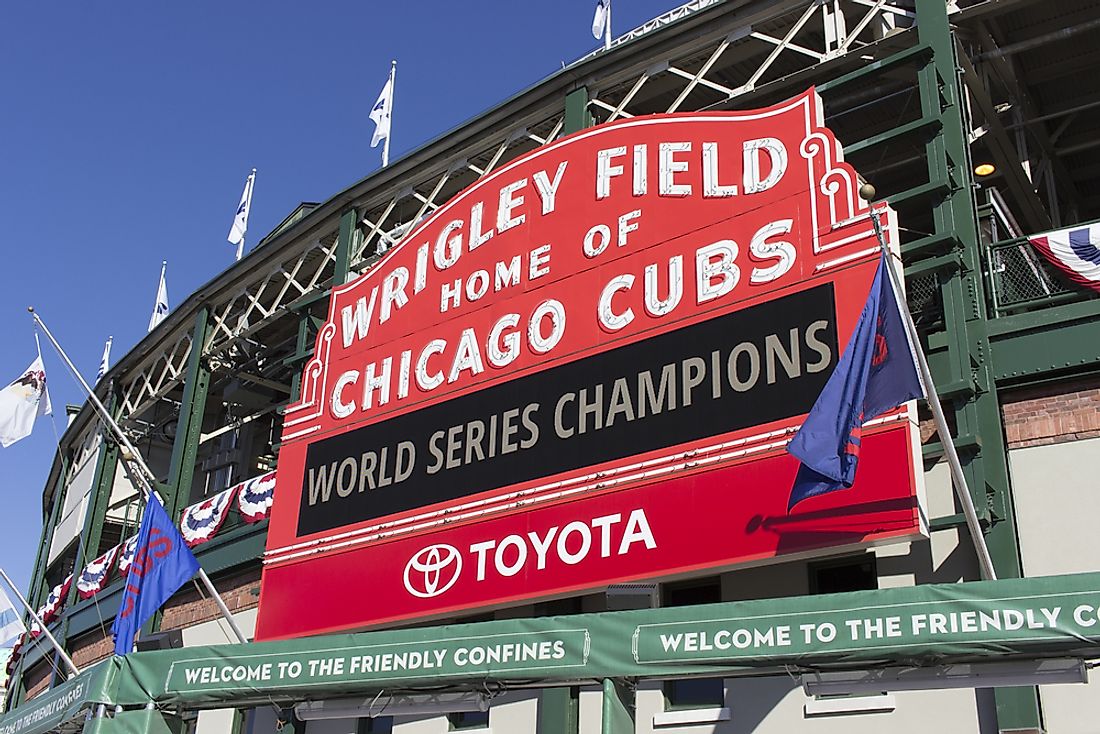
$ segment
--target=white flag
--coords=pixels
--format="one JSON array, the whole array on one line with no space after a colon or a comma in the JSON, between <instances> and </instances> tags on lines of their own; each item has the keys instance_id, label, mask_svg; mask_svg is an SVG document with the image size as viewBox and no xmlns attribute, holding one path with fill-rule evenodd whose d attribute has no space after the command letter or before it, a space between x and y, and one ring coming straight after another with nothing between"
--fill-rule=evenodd
<instances>
[{"instance_id":1,"label":"white flag","mask_svg":"<svg viewBox=\"0 0 1100 734\"><path fill-rule=\"evenodd\" d=\"M46 375L40 354L23 374L0 392L0 446L6 447L31 434L36 415L49 415L52 411L49 396L46 386Z\"/></svg>"},{"instance_id":2,"label":"white flag","mask_svg":"<svg viewBox=\"0 0 1100 734\"><path fill-rule=\"evenodd\" d=\"M147 330L150 332L168 316L169 308L165 277L166 262L162 266L156 299Z\"/></svg>"},{"instance_id":3,"label":"white flag","mask_svg":"<svg viewBox=\"0 0 1100 734\"><path fill-rule=\"evenodd\" d=\"M22 620L22 615L16 611L12 603L4 591L0 588L0 648L8 648L14 646L26 630Z\"/></svg>"},{"instance_id":4,"label":"white flag","mask_svg":"<svg viewBox=\"0 0 1100 734\"><path fill-rule=\"evenodd\" d=\"M110 352L113 340L113 336L109 336L106 342L97 374L96 380L97 384L109 370L109 364Z\"/></svg>"},{"instance_id":5,"label":"white flag","mask_svg":"<svg viewBox=\"0 0 1100 734\"><path fill-rule=\"evenodd\" d=\"M393 98L393 77L392 72L380 93L376 102L368 115L376 127L371 142L371 148L376 147L380 142L389 139Z\"/></svg>"},{"instance_id":6,"label":"white flag","mask_svg":"<svg viewBox=\"0 0 1100 734\"><path fill-rule=\"evenodd\" d=\"M227 238L229 243L235 245L239 245L244 240L247 229L247 225L256 171L254 168L246 180L245 186L229 233Z\"/></svg>"},{"instance_id":7,"label":"white flag","mask_svg":"<svg viewBox=\"0 0 1100 734\"><path fill-rule=\"evenodd\" d=\"M592 26L592 34L598 40L604 36L609 13L611 0L598 0L595 10Z\"/></svg>"}]
</instances>

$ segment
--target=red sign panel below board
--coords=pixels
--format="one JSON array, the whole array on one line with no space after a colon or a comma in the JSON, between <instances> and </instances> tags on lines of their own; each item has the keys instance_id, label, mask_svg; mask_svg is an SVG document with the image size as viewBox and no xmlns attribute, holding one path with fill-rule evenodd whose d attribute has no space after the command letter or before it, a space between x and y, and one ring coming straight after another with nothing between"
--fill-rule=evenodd
<instances>
[{"instance_id":1,"label":"red sign panel below board","mask_svg":"<svg viewBox=\"0 0 1100 734\"><path fill-rule=\"evenodd\" d=\"M828 378L858 318L878 259L870 212L856 192L857 179L821 118L820 101L812 90L788 102L759 111L652 116L602 125L541 147L478 180L413 229L364 276L334 290L312 361L304 369L301 400L287 410L263 576L257 638L274 639L448 615L589 590L625 580L665 578L919 535L922 531L914 424L906 407L867 426L857 484L850 490L808 500L788 514L785 506L797 464L783 450ZM884 207L874 213L894 238L893 213ZM311 590L308 614L301 607L301 589Z\"/></svg>"}]
</instances>

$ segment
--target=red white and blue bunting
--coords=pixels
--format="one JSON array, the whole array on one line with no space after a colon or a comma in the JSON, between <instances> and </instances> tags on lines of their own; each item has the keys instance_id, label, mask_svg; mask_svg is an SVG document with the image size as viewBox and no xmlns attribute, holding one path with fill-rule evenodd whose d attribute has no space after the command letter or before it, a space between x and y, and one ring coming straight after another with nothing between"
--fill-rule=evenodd
<instances>
[{"instance_id":1,"label":"red white and blue bunting","mask_svg":"<svg viewBox=\"0 0 1100 734\"><path fill-rule=\"evenodd\" d=\"M115 546L86 566L76 581L79 599L87 599L96 594L105 587L112 567L118 554L119 546Z\"/></svg>"},{"instance_id":2,"label":"red white and blue bunting","mask_svg":"<svg viewBox=\"0 0 1100 734\"><path fill-rule=\"evenodd\" d=\"M135 555L138 537L139 536L135 535L124 542L121 546L121 552L118 561L118 570L120 577L126 577Z\"/></svg>"},{"instance_id":3,"label":"red white and blue bunting","mask_svg":"<svg viewBox=\"0 0 1100 734\"><path fill-rule=\"evenodd\" d=\"M66 579L52 589L40 613L41 618L47 624L56 619L65 602L73 580L72 573Z\"/></svg>"},{"instance_id":4,"label":"red white and blue bunting","mask_svg":"<svg viewBox=\"0 0 1100 734\"><path fill-rule=\"evenodd\" d=\"M262 475L248 480L239 485L238 498L238 508L243 519L249 523L255 523L267 517L273 502L274 491L276 480L276 472L272 471Z\"/></svg>"},{"instance_id":5,"label":"red white and blue bunting","mask_svg":"<svg viewBox=\"0 0 1100 734\"><path fill-rule=\"evenodd\" d=\"M236 497L241 517L248 523L259 522L268 516L273 500L276 472L272 471L245 481L184 510L180 526L182 535L190 548L212 539L223 525ZM78 596L81 600L90 598L107 587L117 560L117 570L119 578L125 578L134 559L137 542L136 535L109 550L88 564L76 579ZM38 613L46 624L51 624L59 615L67 599L74 577L71 573L64 581L53 588ZM28 630L14 648L8 663L9 673L20 656L22 647L42 634L41 628L32 620Z\"/></svg>"},{"instance_id":6,"label":"red white and blue bunting","mask_svg":"<svg viewBox=\"0 0 1100 734\"><path fill-rule=\"evenodd\" d=\"M210 540L220 529L226 518L239 485L234 486L184 510L180 525L182 536L189 547L194 547Z\"/></svg>"},{"instance_id":7,"label":"red white and blue bunting","mask_svg":"<svg viewBox=\"0 0 1100 734\"><path fill-rule=\"evenodd\" d=\"M1045 233L1029 238L1030 242L1054 265L1067 275L1073 281L1100 293L1100 222L1089 225L1073 227Z\"/></svg>"}]
</instances>

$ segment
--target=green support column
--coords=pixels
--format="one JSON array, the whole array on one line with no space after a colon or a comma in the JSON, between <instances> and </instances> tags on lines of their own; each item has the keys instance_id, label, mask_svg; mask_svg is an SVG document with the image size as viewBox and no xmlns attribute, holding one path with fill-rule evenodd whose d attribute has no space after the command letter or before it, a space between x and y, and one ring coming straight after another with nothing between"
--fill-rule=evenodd
<instances>
[{"instance_id":1,"label":"green support column","mask_svg":"<svg viewBox=\"0 0 1100 734\"><path fill-rule=\"evenodd\" d=\"M197 313L193 327L191 351L188 360L184 390L166 484L165 506L169 516L175 518L190 499L190 495L211 374L203 358L209 330L209 309L203 306Z\"/></svg>"},{"instance_id":2,"label":"green support column","mask_svg":"<svg viewBox=\"0 0 1100 734\"><path fill-rule=\"evenodd\" d=\"M540 693L537 731L541 734L578 734L579 728L579 687L574 687L543 688Z\"/></svg>"},{"instance_id":3,"label":"green support column","mask_svg":"<svg viewBox=\"0 0 1100 734\"><path fill-rule=\"evenodd\" d=\"M1020 577L1022 572L999 401L989 358L991 353L986 324L987 317L976 206L970 180L970 160L955 43L943 0L916 0L919 39L933 50L932 62L921 71L921 98L923 115L940 117L942 130L926 146L930 181L948 181L948 193L932 207L936 232L954 235L960 245L954 252L958 267L940 270L938 276L944 308L944 326L948 341L947 375L936 375L955 411L957 435L979 437L979 451L970 455L963 468L980 515L988 522L986 538L998 577ZM1037 688L997 689L998 726L1002 730L1041 730L1041 717Z\"/></svg>"},{"instance_id":4,"label":"green support column","mask_svg":"<svg viewBox=\"0 0 1100 734\"><path fill-rule=\"evenodd\" d=\"M634 703L634 689L623 682L610 679L603 679L602 722L601 734L634 734L635 730Z\"/></svg>"},{"instance_id":5,"label":"green support column","mask_svg":"<svg viewBox=\"0 0 1100 734\"><path fill-rule=\"evenodd\" d=\"M353 251L358 235L358 213L356 209L352 208L343 213L340 220L337 247L335 252L336 262L334 267L333 286L338 286L345 283L350 270Z\"/></svg>"},{"instance_id":6,"label":"green support column","mask_svg":"<svg viewBox=\"0 0 1100 734\"><path fill-rule=\"evenodd\" d=\"M210 328L209 309L204 306L196 314L192 335L192 345L188 360L183 393L168 475L165 484L156 487L163 497L166 511L170 518L178 519L183 508L189 502L211 375L204 359L204 354ZM142 629L143 635L159 629L163 611L158 610Z\"/></svg>"},{"instance_id":7,"label":"green support column","mask_svg":"<svg viewBox=\"0 0 1100 734\"><path fill-rule=\"evenodd\" d=\"M563 134L570 134L592 126L593 120L588 108L589 100L587 87L580 87L567 94L565 102L565 109L563 129Z\"/></svg>"},{"instance_id":8,"label":"green support column","mask_svg":"<svg viewBox=\"0 0 1100 734\"><path fill-rule=\"evenodd\" d=\"M308 340L309 336L309 313L299 314L299 322L294 355L289 361L297 362L298 368L293 373L291 387L290 403L295 403L300 399L301 379L302 375L300 366L310 353Z\"/></svg>"}]
</instances>

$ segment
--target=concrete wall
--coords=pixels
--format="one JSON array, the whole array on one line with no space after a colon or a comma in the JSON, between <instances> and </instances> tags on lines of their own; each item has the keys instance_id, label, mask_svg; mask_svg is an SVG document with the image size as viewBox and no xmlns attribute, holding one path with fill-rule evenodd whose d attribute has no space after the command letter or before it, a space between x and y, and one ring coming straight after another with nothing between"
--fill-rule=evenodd
<instances>
[{"instance_id":1,"label":"concrete wall","mask_svg":"<svg viewBox=\"0 0 1100 734\"><path fill-rule=\"evenodd\" d=\"M182 629L184 647L219 644L236 641L226 621L221 618ZM233 730L235 715L235 709L223 709L199 712L195 734L230 734ZM251 639L254 634L256 619L256 608L232 614L234 620L246 637ZM270 730L274 732L274 717L272 713L272 726Z\"/></svg>"},{"instance_id":2,"label":"concrete wall","mask_svg":"<svg viewBox=\"0 0 1100 734\"><path fill-rule=\"evenodd\" d=\"M1100 509L1100 474L1097 470L1097 461L1100 457L1100 437L1053 444L1033 446L1011 450L1009 454L1015 498L1024 571L1027 576L1053 575L1092 571L1100 567L1100 551L1094 541ZM1094 674L1091 684L1041 686L1040 692L1046 729L1049 734L1091 734L1097 731L1100 720L1100 686Z\"/></svg>"}]
</instances>

